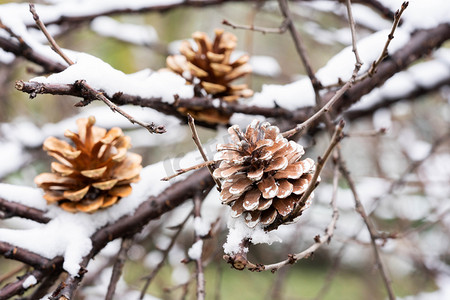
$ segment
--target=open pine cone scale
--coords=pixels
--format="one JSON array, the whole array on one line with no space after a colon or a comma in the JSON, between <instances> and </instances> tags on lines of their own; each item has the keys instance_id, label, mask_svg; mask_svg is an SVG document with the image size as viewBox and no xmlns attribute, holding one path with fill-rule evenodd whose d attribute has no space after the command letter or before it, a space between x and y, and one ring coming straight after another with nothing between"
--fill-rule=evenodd
<instances>
[{"instance_id":1,"label":"open pine cone scale","mask_svg":"<svg viewBox=\"0 0 450 300\"><path fill-rule=\"evenodd\" d=\"M52 173L42 173L35 178L35 183L45 191L44 198L50 203L57 202L63 209L74 212L78 211L93 212L101 208L105 208L114 204L122 198L128 196L132 190L130 184L139 180L139 175L141 168L141 156L127 151L131 147L130 138L124 135L121 129L116 127L108 130L94 126L95 117L77 120L78 134L67 130L64 135L73 141L75 147L64 141L52 137L46 138L43 149L59 161L51 164Z\"/></svg>"},{"instance_id":2,"label":"open pine cone scale","mask_svg":"<svg viewBox=\"0 0 450 300\"><path fill-rule=\"evenodd\" d=\"M265 227L288 216L291 220L299 216L303 210L307 208L307 203L298 203L311 181L315 168L314 161L309 158L300 160L304 152L303 147L295 142L286 140L280 133L278 127L272 126L266 122L261 123L256 120L249 125L244 134L237 125L230 127L228 131L231 138L231 143L218 145L214 159L220 163L218 168L214 172L214 177L224 179L220 198L223 203L231 206L233 217L243 216L249 227L253 227L260 223ZM290 215L296 205L302 205L299 215L295 216Z\"/></svg>"}]
</instances>

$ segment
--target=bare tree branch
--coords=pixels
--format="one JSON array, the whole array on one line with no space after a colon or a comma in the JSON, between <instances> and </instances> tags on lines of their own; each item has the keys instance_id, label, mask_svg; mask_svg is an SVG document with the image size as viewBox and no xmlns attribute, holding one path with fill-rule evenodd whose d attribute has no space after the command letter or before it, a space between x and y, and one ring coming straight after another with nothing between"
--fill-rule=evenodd
<instances>
[{"instance_id":1,"label":"bare tree branch","mask_svg":"<svg viewBox=\"0 0 450 300\"><path fill-rule=\"evenodd\" d=\"M16 216L28 219L35 221L39 223L48 223L51 219L45 216L45 212L31 207L26 206L22 204L14 202L10 202L1 198L0 199L0 211L6 212L4 218L8 218Z\"/></svg>"}]
</instances>

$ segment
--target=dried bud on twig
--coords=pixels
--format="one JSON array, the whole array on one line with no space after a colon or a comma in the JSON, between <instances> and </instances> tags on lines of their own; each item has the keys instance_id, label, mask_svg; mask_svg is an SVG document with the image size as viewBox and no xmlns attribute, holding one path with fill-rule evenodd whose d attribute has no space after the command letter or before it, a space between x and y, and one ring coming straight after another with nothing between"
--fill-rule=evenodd
<instances>
[{"instance_id":1,"label":"dried bud on twig","mask_svg":"<svg viewBox=\"0 0 450 300\"><path fill-rule=\"evenodd\" d=\"M130 138L124 135L120 128L115 127L108 131L105 129L93 126L96 119L92 116L86 119L77 119L78 134L67 130L64 135L71 139L75 145L75 147L64 141L51 137L46 139L43 147L48 153L59 161L51 164L52 173L42 173L35 178L35 183L45 191L44 197L48 203L57 202L63 209L73 212L81 211L86 212L93 212L101 208L105 208L114 204L122 198L129 195L132 190L130 183L136 182L140 179L139 174L142 168L140 155L127 152L130 147Z\"/></svg>"},{"instance_id":2,"label":"dried bud on twig","mask_svg":"<svg viewBox=\"0 0 450 300\"><path fill-rule=\"evenodd\" d=\"M237 125L228 128L233 142L229 144L218 145L215 160L220 162L220 166L214 172L215 177L225 179L220 197L223 203L231 206L233 217L243 216L248 226L253 227L260 223L265 226L278 222L287 217L292 220L301 215L302 211L308 207L311 197L304 203L299 203L300 198L309 186L315 170L315 162L309 158L300 160L304 152L303 147L294 141L289 141L280 134L278 127L272 126L268 123L255 120L248 127L244 134ZM296 216L290 215L298 204L302 207Z\"/></svg>"}]
</instances>

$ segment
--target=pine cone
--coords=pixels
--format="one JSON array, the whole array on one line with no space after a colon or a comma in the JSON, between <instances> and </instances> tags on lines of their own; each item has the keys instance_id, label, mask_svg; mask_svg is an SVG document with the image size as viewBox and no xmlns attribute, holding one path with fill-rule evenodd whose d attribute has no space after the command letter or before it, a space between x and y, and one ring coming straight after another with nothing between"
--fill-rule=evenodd
<instances>
[{"instance_id":1,"label":"pine cone","mask_svg":"<svg viewBox=\"0 0 450 300\"><path fill-rule=\"evenodd\" d=\"M87 119L77 119L79 134L66 130L64 135L72 140L75 146L51 136L45 140L43 147L48 153L59 161L51 164L52 173L42 173L35 178L35 183L45 191L44 197L49 204L56 202L65 210L73 212L81 211L90 213L117 203L121 198L129 195L132 190L130 183L136 182L140 179L139 174L142 168L140 155L127 152L130 147L130 138L123 135L122 129L115 127L109 130L94 126L95 118L91 116Z\"/></svg>"},{"instance_id":2,"label":"pine cone","mask_svg":"<svg viewBox=\"0 0 450 300\"><path fill-rule=\"evenodd\" d=\"M315 168L315 162L309 158L299 160L304 153L303 147L294 141L289 141L280 134L278 127L272 126L268 123L255 120L248 126L245 135L236 124L228 129L232 142L228 144L219 144L214 159L220 161L220 165L214 172L214 177L225 179L220 196L222 203L230 205L232 209L232 217L243 216L248 226L253 227L260 223L264 226L283 223L286 218L292 221L301 215L302 211L308 207L311 197L304 203L298 202L310 184ZM302 205L300 212L296 216L290 215L296 205Z\"/></svg>"},{"instance_id":3,"label":"pine cone","mask_svg":"<svg viewBox=\"0 0 450 300\"><path fill-rule=\"evenodd\" d=\"M181 75L189 82L193 83L194 78L198 78L202 87L210 94L217 98L221 98L226 101L235 101L240 97L247 98L253 96L253 91L248 88L246 84L232 85L230 82L247 74L251 73L251 66L247 63L249 60L249 55L244 55L230 63L230 57L237 44L237 40L236 36L221 29L216 29L214 42L211 42L207 35L202 32L195 32L192 36L196 44L198 49L194 50L188 41L184 41L181 45L180 49L181 55L176 55L167 57L167 66L173 71Z\"/></svg>"}]
</instances>

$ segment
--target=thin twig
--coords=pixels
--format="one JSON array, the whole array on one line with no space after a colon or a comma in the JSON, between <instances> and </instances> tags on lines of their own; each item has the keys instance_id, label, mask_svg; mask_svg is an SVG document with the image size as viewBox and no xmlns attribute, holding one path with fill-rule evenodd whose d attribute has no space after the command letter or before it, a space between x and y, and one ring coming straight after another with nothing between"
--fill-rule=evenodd
<instances>
[{"instance_id":1,"label":"thin twig","mask_svg":"<svg viewBox=\"0 0 450 300\"><path fill-rule=\"evenodd\" d=\"M180 169L176 170L176 173L170 176L165 177L160 180L163 181L167 181L173 178L183 174L190 171L199 169L205 167L210 166L216 163L216 161L212 160L211 160L183 169Z\"/></svg>"},{"instance_id":2,"label":"thin twig","mask_svg":"<svg viewBox=\"0 0 450 300\"><path fill-rule=\"evenodd\" d=\"M110 281L108 287L107 292L105 298L105 300L111 300L113 299L117 284L122 274L122 272L127 256L127 252L132 245L133 243L133 238L129 238L127 237L122 240L121 244L120 249L115 262L113 268Z\"/></svg>"},{"instance_id":3,"label":"thin twig","mask_svg":"<svg viewBox=\"0 0 450 300\"><path fill-rule=\"evenodd\" d=\"M377 262L378 268L390 300L395 299L395 295L392 288L391 280L385 266L380 253L379 247L376 242L377 233L361 202L360 198L353 180L350 175L350 174L340 156L339 155L338 160L341 172L347 182L353 195L355 203L355 209L361 216L369 232L371 239L371 244L373 249L376 262Z\"/></svg>"},{"instance_id":4,"label":"thin twig","mask_svg":"<svg viewBox=\"0 0 450 300\"><path fill-rule=\"evenodd\" d=\"M173 247L179 235L183 229L187 221L191 216L191 214L188 214L184 220L177 226L177 230L173 236L171 237L171 241L167 248L161 251L163 255L162 259L161 260L152 271L148 276L144 277L145 281L145 283L141 291L140 297L139 298L140 300L144 299L147 290L150 284L153 279L157 274L164 264L167 258L170 251Z\"/></svg>"},{"instance_id":5,"label":"thin twig","mask_svg":"<svg viewBox=\"0 0 450 300\"><path fill-rule=\"evenodd\" d=\"M408 1L402 3L402 5L400 9L395 12L393 26L392 24L391 30L385 43L384 47L379 56L377 60L372 63L370 68L364 73L358 77L354 79L354 82L359 82L369 77L371 77L376 73L377 69L380 64L388 55L388 47L391 41L394 37L394 33L397 28L399 23L400 23L401 17L404 11L407 7L409 3ZM350 17L351 9L349 11L349 5L347 4L347 9L349 13L350 28L352 29L352 49L355 54L357 62L363 63L359 60L359 54L357 57L357 52L355 52L356 47L355 40L355 35L353 25L354 27L354 22L352 17ZM342 86L344 83L340 77L337 83L336 83L325 86L323 86L323 89L330 89ZM350 1L346 0L346 4Z\"/></svg>"},{"instance_id":6,"label":"thin twig","mask_svg":"<svg viewBox=\"0 0 450 300\"><path fill-rule=\"evenodd\" d=\"M288 19L284 19L281 25L277 28L270 28L251 25L243 25L235 24L225 19L222 22L223 25L229 26L233 28L234 29L241 29L253 31L258 32L260 32L264 34L269 33L281 34L285 32L288 28L289 21Z\"/></svg>"},{"instance_id":7,"label":"thin twig","mask_svg":"<svg viewBox=\"0 0 450 300\"><path fill-rule=\"evenodd\" d=\"M394 16L394 20L390 33L388 34L388 38L385 43L384 47L380 55L376 61L374 61L368 71L363 75L356 80L358 81L362 80L368 77L372 77L380 63L388 56L388 48L390 43L394 37L394 33L400 21L402 15L405 10L408 6L409 2L405 1L406 2L403 2L400 9L396 11Z\"/></svg>"},{"instance_id":8,"label":"thin twig","mask_svg":"<svg viewBox=\"0 0 450 300\"><path fill-rule=\"evenodd\" d=\"M34 4L30 3L29 5L30 11L32 14L36 24L38 27L43 33L49 42L50 44L51 49L54 51L64 59L69 65L73 65L75 63L67 56L66 56L59 46L50 34L46 28L46 27L40 19L39 16L36 11L35 8Z\"/></svg>"},{"instance_id":9,"label":"thin twig","mask_svg":"<svg viewBox=\"0 0 450 300\"><path fill-rule=\"evenodd\" d=\"M352 52L353 50L355 56L356 62L361 67L363 63L360 58L359 55L357 48L355 23L352 12L351 4L351 0L346 0L346 5L349 22L351 31L352 41Z\"/></svg>"},{"instance_id":10,"label":"thin twig","mask_svg":"<svg viewBox=\"0 0 450 300\"><path fill-rule=\"evenodd\" d=\"M358 132L344 133L344 137L348 138L361 137L375 137L386 134L387 130L387 129L383 127L377 130L360 131Z\"/></svg>"},{"instance_id":11,"label":"thin twig","mask_svg":"<svg viewBox=\"0 0 450 300\"><path fill-rule=\"evenodd\" d=\"M129 115L101 93L96 90L89 85L85 80L81 80L77 83L87 91L90 96L89 99L86 99L86 103L82 102L83 105L90 102L90 100L95 99L103 101L113 112L117 112L129 120L133 124L137 124L145 128L151 133L157 133L159 134L167 132L166 131L163 125L157 126L153 123L148 123L142 122ZM34 4L30 4L30 10L37 25L44 34L49 42L53 50L59 55L70 65L74 64L64 53L50 34L45 26L40 19L35 9Z\"/></svg>"},{"instance_id":12,"label":"thin twig","mask_svg":"<svg viewBox=\"0 0 450 300\"><path fill-rule=\"evenodd\" d=\"M209 160L204 151L199 137L196 129L195 122L194 118L189 114L187 116L188 120L188 123L192 134L192 138L203 158L205 162L208 162ZM207 167L213 179L216 184L219 191L221 191L221 184L219 180L214 177L213 172L214 171L211 165L208 165Z\"/></svg>"},{"instance_id":13,"label":"thin twig","mask_svg":"<svg viewBox=\"0 0 450 300\"><path fill-rule=\"evenodd\" d=\"M93 99L101 100L103 102L114 112L117 112L129 120L133 124L137 124L146 129L151 133L156 133L161 134L166 132L166 128L162 125L157 126L153 123L148 123L140 121L136 119L124 111L115 104L102 93L92 88L86 81L82 80L77 82L78 84L88 92Z\"/></svg>"},{"instance_id":14,"label":"thin twig","mask_svg":"<svg viewBox=\"0 0 450 300\"><path fill-rule=\"evenodd\" d=\"M203 268L203 264L202 255L198 255L200 256L196 259L195 258L196 268L197 289L196 290L197 300L204 300L206 295L205 286L205 277ZM201 212L202 196L203 198L207 195L199 193L195 195L193 199L194 203L194 218L201 218ZM202 241L202 237L200 233L199 234L194 226L195 243Z\"/></svg>"},{"instance_id":15,"label":"thin twig","mask_svg":"<svg viewBox=\"0 0 450 300\"><path fill-rule=\"evenodd\" d=\"M320 104L320 96L319 91L322 86L321 82L317 79L315 75L309 58L307 54L306 49L300 35L296 29L286 0L278 0L279 6L287 24L290 33L295 45L296 50L300 57L305 68L307 74L310 79L315 92L316 98L316 104Z\"/></svg>"},{"instance_id":16,"label":"thin twig","mask_svg":"<svg viewBox=\"0 0 450 300\"><path fill-rule=\"evenodd\" d=\"M309 185L307 189L303 194L298 203L299 203L294 209L291 214L293 216L297 216L307 200L315 188L320 174L328 159L336 145L342 140L343 136L343 130L345 123L342 119L336 127L333 135L330 142L322 158L319 158L316 165L316 169Z\"/></svg>"}]
</instances>

